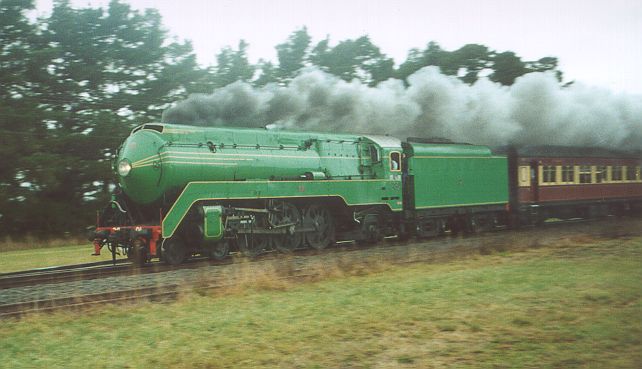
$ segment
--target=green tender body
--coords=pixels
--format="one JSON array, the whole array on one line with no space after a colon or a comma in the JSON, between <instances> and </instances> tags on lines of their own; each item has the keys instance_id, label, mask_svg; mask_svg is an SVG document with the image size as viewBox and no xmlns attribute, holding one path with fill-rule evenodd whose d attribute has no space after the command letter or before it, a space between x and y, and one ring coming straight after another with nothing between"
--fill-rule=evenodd
<instances>
[{"instance_id":1,"label":"green tender body","mask_svg":"<svg viewBox=\"0 0 642 369\"><path fill-rule=\"evenodd\" d=\"M410 190L415 201L410 204L417 210L424 209L508 204L508 197L507 158L503 156L493 156L488 147L460 144L431 144L409 143L405 149L408 156L408 175L413 176L413 181Z\"/></svg>"}]
</instances>

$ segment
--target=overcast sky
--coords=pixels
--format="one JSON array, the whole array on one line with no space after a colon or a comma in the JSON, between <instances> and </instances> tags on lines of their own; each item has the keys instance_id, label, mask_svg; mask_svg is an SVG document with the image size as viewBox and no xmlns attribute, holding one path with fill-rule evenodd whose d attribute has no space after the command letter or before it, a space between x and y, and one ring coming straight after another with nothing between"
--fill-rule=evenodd
<instances>
[{"instance_id":1,"label":"overcast sky","mask_svg":"<svg viewBox=\"0 0 642 369\"><path fill-rule=\"evenodd\" d=\"M557 56L560 60L560 68L565 74L565 79L607 88L616 92L642 93L642 0L542 0L532 1L510 0L386 0L270 0L128 0L135 9L158 8L166 27L174 36L192 41L200 62L206 65L213 62L215 54L224 46L236 47L240 38L250 43L249 54L252 63L260 58L276 60L275 46L284 41L295 30L306 26L315 43L329 35L332 44L342 40L367 34L384 53L394 58L397 64L403 62L410 48L424 48L429 41L436 41L444 48L452 50L469 43L480 43L498 51L513 50L525 60L531 60L546 56ZM72 0L73 6L100 6L108 4L109 0ZM43 15L50 13L52 0L37 0L38 14Z\"/></svg>"}]
</instances>

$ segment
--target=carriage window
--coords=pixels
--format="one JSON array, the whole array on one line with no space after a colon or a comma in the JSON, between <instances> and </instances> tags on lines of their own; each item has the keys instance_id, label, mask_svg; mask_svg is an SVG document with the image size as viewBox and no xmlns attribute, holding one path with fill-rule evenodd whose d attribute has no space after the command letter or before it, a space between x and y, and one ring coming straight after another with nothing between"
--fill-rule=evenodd
<instances>
[{"instance_id":1,"label":"carriage window","mask_svg":"<svg viewBox=\"0 0 642 369\"><path fill-rule=\"evenodd\" d=\"M564 165L562 168L562 182L569 183L575 182L574 181L574 166L572 165Z\"/></svg>"},{"instance_id":2,"label":"carriage window","mask_svg":"<svg viewBox=\"0 0 642 369\"><path fill-rule=\"evenodd\" d=\"M631 166L627 166L626 169L626 180L632 181L636 179L636 168Z\"/></svg>"},{"instance_id":3,"label":"carriage window","mask_svg":"<svg viewBox=\"0 0 642 369\"><path fill-rule=\"evenodd\" d=\"M390 170L393 171L400 171L401 169L401 156L399 152L391 152L390 155Z\"/></svg>"},{"instance_id":4,"label":"carriage window","mask_svg":"<svg viewBox=\"0 0 642 369\"><path fill-rule=\"evenodd\" d=\"M544 166L543 169L543 182L546 183L555 183L556 181L556 167L554 166Z\"/></svg>"},{"instance_id":5,"label":"carriage window","mask_svg":"<svg viewBox=\"0 0 642 369\"><path fill-rule=\"evenodd\" d=\"M603 183L606 178L606 166L597 166L596 169L596 183Z\"/></svg>"},{"instance_id":6,"label":"carriage window","mask_svg":"<svg viewBox=\"0 0 642 369\"><path fill-rule=\"evenodd\" d=\"M591 167L589 166L580 166L579 171L579 182L582 183L591 183Z\"/></svg>"},{"instance_id":7,"label":"carriage window","mask_svg":"<svg viewBox=\"0 0 642 369\"><path fill-rule=\"evenodd\" d=\"M623 167L621 166L613 166L612 169L612 180L615 181L622 181L623 177L622 175L623 171Z\"/></svg>"}]
</instances>

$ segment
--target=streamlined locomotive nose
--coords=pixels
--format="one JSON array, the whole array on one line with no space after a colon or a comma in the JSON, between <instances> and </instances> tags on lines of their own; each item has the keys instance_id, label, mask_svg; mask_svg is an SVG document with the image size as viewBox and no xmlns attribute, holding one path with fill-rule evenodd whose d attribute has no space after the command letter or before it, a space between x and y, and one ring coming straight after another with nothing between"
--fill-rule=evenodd
<instances>
[{"instance_id":1,"label":"streamlined locomotive nose","mask_svg":"<svg viewBox=\"0 0 642 369\"><path fill-rule=\"evenodd\" d=\"M116 170L120 184L124 192L134 201L145 204L153 202L162 197L162 192L160 180L162 175L161 160L159 149L163 146L164 142L158 134L145 130L141 130L132 134L124 143L119 153L116 165Z\"/></svg>"}]
</instances>

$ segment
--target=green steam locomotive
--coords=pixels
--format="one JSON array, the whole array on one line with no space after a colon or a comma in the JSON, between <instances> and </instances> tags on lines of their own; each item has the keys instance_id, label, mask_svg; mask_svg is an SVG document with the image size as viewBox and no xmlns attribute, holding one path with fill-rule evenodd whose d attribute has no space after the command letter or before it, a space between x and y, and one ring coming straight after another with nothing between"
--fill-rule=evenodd
<instances>
[{"instance_id":1,"label":"green steam locomotive","mask_svg":"<svg viewBox=\"0 0 642 369\"><path fill-rule=\"evenodd\" d=\"M488 147L411 138L406 141L387 136L298 132L265 129L211 128L166 124L145 124L134 129L119 150L113 167L120 181L108 207L100 214L97 227L92 237L97 255L105 245L115 254L118 248L141 264L157 257L171 264L179 264L191 255L200 254L219 259L226 257L232 249L251 257L271 249L286 252L305 247L322 249L340 239L371 243L390 235L429 237L445 232L472 232L506 222L509 199L507 156L494 154Z\"/></svg>"}]
</instances>

